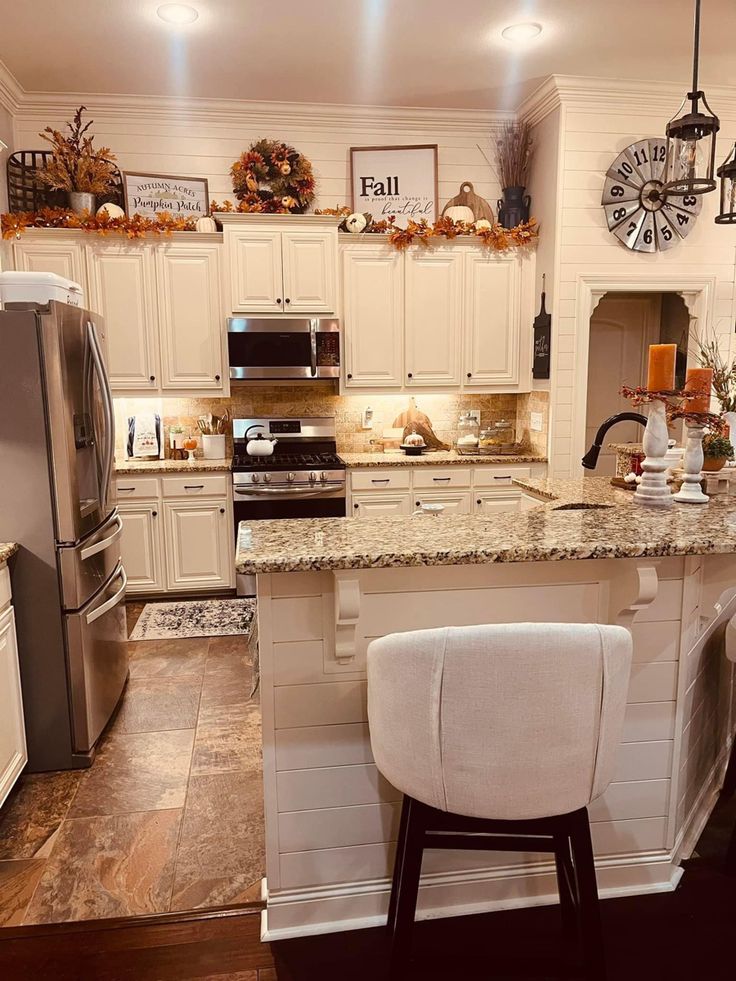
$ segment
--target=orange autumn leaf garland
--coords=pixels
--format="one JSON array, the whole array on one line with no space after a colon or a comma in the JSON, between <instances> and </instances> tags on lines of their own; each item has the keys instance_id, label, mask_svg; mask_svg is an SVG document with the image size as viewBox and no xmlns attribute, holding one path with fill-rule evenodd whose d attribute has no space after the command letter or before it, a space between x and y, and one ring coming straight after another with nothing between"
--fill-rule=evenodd
<instances>
[{"instance_id":1,"label":"orange autumn leaf garland","mask_svg":"<svg viewBox=\"0 0 736 981\"><path fill-rule=\"evenodd\" d=\"M44 208L37 212L17 212L0 215L0 229L4 239L19 237L22 232L29 228L56 228L92 232L103 235L110 233L122 234L131 239L144 237L147 233L157 235L164 234L168 235L175 231L196 231L196 223L194 219L174 216L169 212L160 212L153 218L143 217L137 214L132 216L112 217L105 212L95 215L86 212L81 215L73 211L59 208Z\"/></svg>"}]
</instances>

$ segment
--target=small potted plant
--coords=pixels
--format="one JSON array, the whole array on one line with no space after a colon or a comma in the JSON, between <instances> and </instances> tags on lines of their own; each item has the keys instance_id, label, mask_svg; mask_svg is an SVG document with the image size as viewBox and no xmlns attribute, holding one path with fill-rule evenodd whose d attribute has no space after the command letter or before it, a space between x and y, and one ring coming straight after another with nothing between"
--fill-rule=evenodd
<instances>
[{"instance_id":1,"label":"small potted plant","mask_svg":"<svg viewBox=\"0 0 736 981\"><path fill-rule=\"evenodd\" d=\"M716 472L721 470L728 460L733 460L734 456L734 452L730 439L725 436L713 433L708 433L703 440L703 451L704 457L703 472Z\"/></svg>"},{"instance_id":2,"label":"small potted plant","mask_svg":"<svg viewBox=\"0 0 736 981\"><path fill-rule=\"evenodd\" d=\"M498 222L505 228L509 229L529 220L530 198L525 192L529 174L533 144L530 127L526 122L506 122L503 127L496 141L495 150L497 174L501 184L503 196L498 202Z\"/></svg>"},{"instance_id":3,"label":"small potted plant","mask_svg":"<svg viewBox=\"0 0 736 981\"><path fill-rule=\"evenodd\" d=\"M67 123L70 133L68 137L48 126L40 136L52 145L52 157L38 173L38 179L50 188L67 191L70 208L80 214L84 212L94 213L97 196L108 195L115 185L114 156L106 146L96 150L93 146L93 137L85 135L93 121L82 124L82 114L87 108L81 105L76 112L72 123Z\"/></svg>"},{"instance_id":4,"label":"small potted plant","mask_svg":"<svg viewBox=\"0 0 736 981\"><path fill-rule=\"evenodd\" d=\"M736 447L736 360L731 360L723 354L717 337L713 334L703 337L693 331L691 337L692 345L695 349L697 361L702 366L713 370L712 388L721 409L722 416L729 427L732 447Z\"/></svg>"}]
</instances>

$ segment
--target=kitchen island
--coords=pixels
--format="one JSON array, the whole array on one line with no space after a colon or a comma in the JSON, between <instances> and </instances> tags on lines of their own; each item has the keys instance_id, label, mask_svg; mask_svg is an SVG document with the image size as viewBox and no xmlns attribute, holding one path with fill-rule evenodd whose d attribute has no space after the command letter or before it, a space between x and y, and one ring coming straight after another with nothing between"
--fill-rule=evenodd
<instances>
[{"instance_id":1,"label":"kitchen island","mask_svg":"<svg viewBox=\"0 0 736 981\"><path fill-rule=\"evenodd\" d=\"M607 478L520 480L527 509L513 514L244 522L239 529L237 571L257 574L262 688L266 846L264 934L268 939L375 925L385 918L401 796L378 773L372 760L366 717L365 656L369 641L385 633L446 625L533 621L619 623L632 630L635 657L615 781L590 810L601 895L608 896L672 889L715 800L733 731L734 703L730 663L723 656L723 626L736 610L736 498L716 498L706 507L678 505L665 512L635 506L629 492L612 488ZM556 901L555 871L547 856L435 851L425 857L418 915L434 916Z\"/></svg>"}]
</instances>

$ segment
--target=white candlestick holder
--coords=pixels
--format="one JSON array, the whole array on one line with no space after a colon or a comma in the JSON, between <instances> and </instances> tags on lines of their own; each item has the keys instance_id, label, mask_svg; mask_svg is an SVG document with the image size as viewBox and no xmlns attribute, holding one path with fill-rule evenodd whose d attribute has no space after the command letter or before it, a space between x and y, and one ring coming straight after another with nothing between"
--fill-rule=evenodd
<instances>
[{"instance_id":1,"label":"white candlestick holder","mask_svg":"<svg viewBox=\"0 0 736 981\"><path fill-rule=\"evenodd\" d=\"M641 465L643 471L641 480L634 494L634 499L637 503L651 507L667 507L672 505L672 495L667 483L666 474L669 464L666 458L669 436L667 426L665 402L657 400L650 403L648 407L648 419L643 440L645 458Z\"/></svg>"},{"instance_id":2,"label":"white candlestick holder","mask_svg":"<svg viewBox=\"0 0 736 981\"><path fill-rule=\"evenodd\" d=\"M701 484L704 456L702 444L704 432L704 427L696 423L687 422L687 441L682 466L684 473L683 483L678 493L673 496L676 501L684 503L704 504L709 501L709 497L703 492Z\"/></svg>"}]
</instances>

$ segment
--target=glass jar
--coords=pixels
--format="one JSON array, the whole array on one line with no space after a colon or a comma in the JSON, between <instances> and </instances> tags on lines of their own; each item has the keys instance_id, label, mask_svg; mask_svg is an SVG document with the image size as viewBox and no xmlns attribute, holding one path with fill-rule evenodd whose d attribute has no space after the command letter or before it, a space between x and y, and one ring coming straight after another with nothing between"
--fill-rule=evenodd
<instances>
[{"instance_id":1,"label":"glass jar","mask_svg":"<svg viewBox=\"0 0 736 981\"><path fill-rule=\"evenodd\" d=\"M456 447L458 453L463 454L478 454L480 427L478 422L469 411L460 415L457 428Z\"/></svg>"},{"instance_id":2,"label":"glass jar","mask_svg":"<svg viewBox=\"0 0 736 981\"><path fill-rule=\"evenodd\" d=\"M515 449L515 427L509 420L499 420L481 431L479 439L479 445L480 453L489 455L500 454L512 454Z\"/></svg>"}]
</instances>

